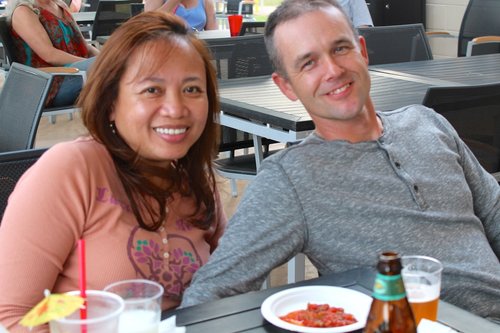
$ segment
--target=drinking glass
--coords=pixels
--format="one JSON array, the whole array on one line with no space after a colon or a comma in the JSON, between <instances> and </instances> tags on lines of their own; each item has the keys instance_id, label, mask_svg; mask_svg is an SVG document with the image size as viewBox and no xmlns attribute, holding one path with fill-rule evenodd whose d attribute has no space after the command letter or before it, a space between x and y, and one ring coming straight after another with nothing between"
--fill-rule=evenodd
<instances>
[{"instance_id":1,"label":"drinking glass","mask_svg":"<svg viewBox=\"0 0 500 333\"><path fill-rule=\"evenodd\" d=\"M418 325L421 319L425 318L433 321L437 320L438 305L440 293L442 265L437 259L425 256L402 256L402 264L403 268L401 272L407 294L408 299L413 312L416 324Z\"/></svg>"},{"instance_id":2,"label":"drinking glass","mask_svg":"<svg viewBox=\"0 0 500 333\"><path fill-rule=\"evenodd\" d=\"M93 290L86 291L87 296L86 303L87 309L86 311L87 319L80 319L80 309L66 317L50 321L49 325L51 333L80 333L85 331L88 333L118 333L119 319L124 307L124 302L122 298L112 293L108 292ZM79 295L81 291L72 291L67 294L75 295Z\"/></svg>"},{"instance_id":3,"label":"drinking glass","mask_svg":"<svg viewBox=\"0 0 500 333\"><path fill-rule=\"evenodd\" d=\"M241 15L228 15L227 17L229 25L231 37L238 36L240 32L242 26L243 16Z\"/></svg>"},{"instance_id":4,"label":"drinking glass","mask_svg":"<svg viewBox=\"0 0 500 333\"><path fill-rule=\"evenodd\" d=\"M140 279L128 280L120 281L109 285L103 290L119 295L125 301L125 307L120 317L119 333L158 333L161 316L161 304L164 291L163 287L159 284L153 281Z\"/></svg>"}]
</instances>

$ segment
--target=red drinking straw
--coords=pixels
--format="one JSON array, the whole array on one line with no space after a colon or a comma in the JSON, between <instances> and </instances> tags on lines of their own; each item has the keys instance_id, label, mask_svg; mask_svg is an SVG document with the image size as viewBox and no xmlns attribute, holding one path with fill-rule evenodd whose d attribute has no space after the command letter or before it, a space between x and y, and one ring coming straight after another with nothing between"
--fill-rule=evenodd
<instances>
[{"instance_id":1,"label":"red drinking straw","mask_svg":"<svg viewBox=\"0 0 500 333\"><path fill-rule=\"evenodd\" d=\"M78 242L79 267L79 283L80 295L84 300L83 308L80 309L80 319L87 319L87 307L86 284L86 270L85 247L85 243L84 239L80 239ZM81 329L81 333L87 333L87 326L82 324Z\"/></svg>"}]
</instances>

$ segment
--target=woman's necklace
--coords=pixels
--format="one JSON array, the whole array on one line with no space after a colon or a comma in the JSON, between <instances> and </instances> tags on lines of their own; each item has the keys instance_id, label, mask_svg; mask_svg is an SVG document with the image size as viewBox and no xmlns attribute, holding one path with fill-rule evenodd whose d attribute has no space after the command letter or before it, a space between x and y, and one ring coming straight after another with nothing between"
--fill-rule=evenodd
<instances>
[{"instance_id":1,"label":"woman's necklace","mask_svg":"<svg viewBox=\"0 0 500 333\"><path fill-rule=\"evenodd\" d=\"M170 254L169 255L168 236L166 230L166 226L168 218L169 209L168 204L169 204L169 200L167 200L165 210L166 215L162 225L158 230L158 232L161 238L161 241L163 245L163 258L168 261Z\"/></svg>"}]
</instances>

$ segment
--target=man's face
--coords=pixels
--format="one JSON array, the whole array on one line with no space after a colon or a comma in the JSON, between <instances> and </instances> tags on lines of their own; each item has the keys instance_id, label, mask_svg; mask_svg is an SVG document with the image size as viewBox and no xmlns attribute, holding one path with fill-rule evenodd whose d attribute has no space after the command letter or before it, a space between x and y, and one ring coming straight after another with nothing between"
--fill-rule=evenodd
<instances>
[{"instance_id":1,"label":"man's face","mask_svg":"<svg viewBox=\"0 0 500 333\"><path fill-rule=\"evenodd\" d=\"M368 60L364 38L357 40L348 23L340 11L333 7L307 13L295 19L285 22L277 27L275 33L275 44L288 78L273 73L273 79L285 95L292 100L300 99L315 123L317 133L328 140L328 133L335 130L339 126L356 124L360 118L366 119L367 109L365 105L369 101L370 79L368 71Z\"/></svg>"}]
</instances>

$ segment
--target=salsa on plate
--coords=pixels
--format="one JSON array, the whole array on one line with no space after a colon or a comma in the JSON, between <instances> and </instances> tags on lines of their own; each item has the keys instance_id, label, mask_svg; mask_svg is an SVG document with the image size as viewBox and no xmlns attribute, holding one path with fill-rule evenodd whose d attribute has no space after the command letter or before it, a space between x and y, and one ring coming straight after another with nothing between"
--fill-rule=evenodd
<instances>
[{"instance_id":1,"label":"salsa on plate","mask_svg":"<svg viewBox=\"0 0 500 333\"><path fill-rule=\"evenodd\" d=\"M294 325L313 327L338 327L352 324L357 322L356 318L351 314L345 313L343 308L337 307L331 307L327 304L316 304L308 303L307 308L308 309L293 311L279 318Z\"/></svg>"}]
</instances>

